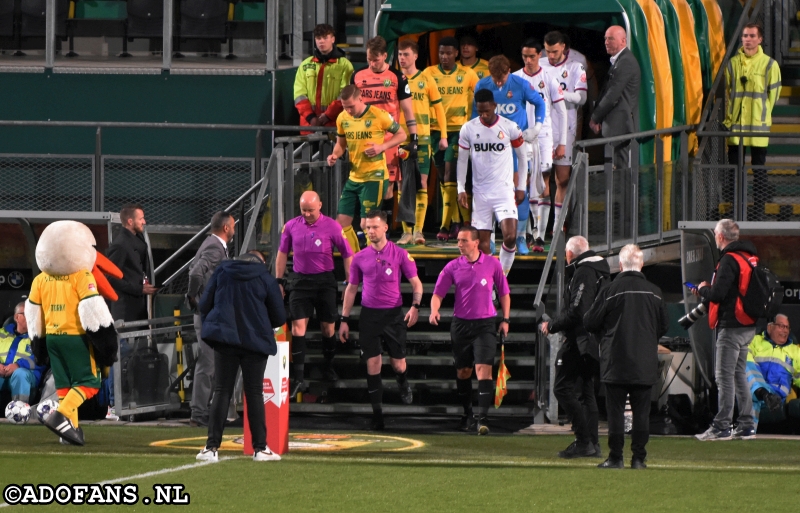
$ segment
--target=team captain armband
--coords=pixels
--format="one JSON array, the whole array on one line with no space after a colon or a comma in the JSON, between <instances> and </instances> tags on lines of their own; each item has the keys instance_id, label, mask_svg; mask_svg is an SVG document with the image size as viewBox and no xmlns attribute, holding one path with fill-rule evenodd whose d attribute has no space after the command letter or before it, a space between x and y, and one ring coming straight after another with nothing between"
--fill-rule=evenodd
<instances>
[{"instance_id":1,"label":"team captain armband","mask_svg":"<svg viewBox=\"0 0 800 513\"><path fill-rule=\"evenodd\" d=\"M385 130L388 132L395 134L397 133L400 127L399 123L395 121L391 122L393 123Z\"/></svg>"},{"instance_id":2,"label":"team captain armband","mask_svg":"<svg viewBox=\"0 0 800 513\"><path fill-rule=\"evenodd\" d=\"M519 137L511 142L512 147L517 148L521 146L524 142L524 140L522 136Z\"/></svg>"}]
</instances>

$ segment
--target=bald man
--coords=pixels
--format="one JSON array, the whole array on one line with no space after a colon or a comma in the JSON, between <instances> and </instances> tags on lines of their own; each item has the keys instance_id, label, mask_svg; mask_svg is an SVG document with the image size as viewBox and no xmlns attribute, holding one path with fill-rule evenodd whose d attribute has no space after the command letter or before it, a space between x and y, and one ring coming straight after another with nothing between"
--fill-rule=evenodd
<instances>
[{"instance_id":1,"label":"bald man","mask_svg":"<svg viewBox=\"0 0 800 513\"><path fill-rule=\"evenodd\" d=\"M307 191L302 194L299 202L301 215L287 222L282 233L280 244L275 263L275 275L285 295L287 280L283 279L289 253L293 251L293 276L290 286L289 312L292 324L292 358L294 375L290 390L290 398L295 399L298 393L308 389L304 377L304 366L306 347L306 332L309 319L314 311L321 326L325 366L323 372L324 379L335 382L338 378L332 366L332 361L335 355L336 339L334 335L335 322L338 317L337 300L338 285L334 273L334 246L343 258L346 281L348 280L353 253L344 236L342 228L337 222L321 213L322 202L315 191Z\"/></svg>"},{"instance_id":2,"label":"bald man","mask_svg":"<svg viewBox=\"0 0 800 513\"><path fill-rule=\"evenodd\" d=\"M600 93L590 122L590 128L596 133L602 133L602 137L613 137L638 132L639 121L638 100L641 77L639 64L627 45L627 35L625 29L620 26L610 26L605 33L605 46L611 62L606 84ZM629 168L629 141L615 146L614 157L614 168Z\"/></svg>"}]
</instances>

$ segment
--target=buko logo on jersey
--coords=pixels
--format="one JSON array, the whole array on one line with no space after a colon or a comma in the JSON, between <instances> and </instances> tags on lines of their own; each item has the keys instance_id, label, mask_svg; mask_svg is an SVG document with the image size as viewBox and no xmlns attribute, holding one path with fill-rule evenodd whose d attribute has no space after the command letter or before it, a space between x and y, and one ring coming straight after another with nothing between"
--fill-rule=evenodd
<instances>
[{"instance_id":1,"label":"buko logo on jersey","mask_svg":"<svg viewBox=\"0 0 800 513\"><path fill-rule=\"evenodd\" d=\"M517 110L517 106L512 103L507 104L498 104L496 108L496 113L500 115L509 115L514 114Z\"/></svg>"},{"instance_id":2,"label":"buko logo on jersey","mask_svg":"<svg viewBox=\"0 0 800 513\"><path fill-rule=\"evenodd\" d=\"M500 152L504 151L506 147L504 143L474 143L473 146L473 151L478 152L488 152L486 151Z\"/></svg>"}]
</instances>

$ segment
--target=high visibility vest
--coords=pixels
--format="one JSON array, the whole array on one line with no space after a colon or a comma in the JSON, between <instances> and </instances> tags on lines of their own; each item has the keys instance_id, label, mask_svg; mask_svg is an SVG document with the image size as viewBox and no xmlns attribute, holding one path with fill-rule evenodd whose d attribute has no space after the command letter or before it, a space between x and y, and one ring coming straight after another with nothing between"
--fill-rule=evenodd
<instances>
[{"instance_id":1,"label":"high visibility vest","mask_svg":"<svg viewBox=\"0 0 800 513\"><path fill-rule=\"evenodd\" d=\"M757 364L766 382L785 400L790 393L793 385L800 388L800 346L794 344L791 336L785 345L781 346L771 342L765 333L755 335L749 347L747 360Z\"/></svg>"},{"instance_id":2,"label":"high visibility vest","mask_svg":"<svg viewBox=\"0 0 800 513\"><path fill-rule=\"evenodd\" d=\"M724 125L734 132L764 132L764 137L744 137L744 146L768 147L770 127L772 123L771 112L780 94L781 86L781 71L775 60L764 54L760 45L757 53L748 57L740 47L735 56L731 58L725 71L726 87L726 103L727 107ZM739 145L739 137L729 137L727 145Z\"/></svg>"},{"instance_id":3,"label":"high visibility vest","mask_svg":"<svg viewBox=\"0 0 800 513\"><path fill-rule=\"evenodd\" d=\"M26 334L18 335L14 333L14 324L10 324L0 329L0 364L9 365L16 363L25 368L31 370L35 370L35 363L30 346L30 341Z\"/></svg>"}]
</instances>

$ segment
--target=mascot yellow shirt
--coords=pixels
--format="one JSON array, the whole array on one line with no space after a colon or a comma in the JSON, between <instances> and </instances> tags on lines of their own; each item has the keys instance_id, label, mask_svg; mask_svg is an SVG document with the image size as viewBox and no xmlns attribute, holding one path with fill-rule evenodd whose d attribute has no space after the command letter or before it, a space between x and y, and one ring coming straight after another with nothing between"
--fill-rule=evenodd
<instances>
[{"instance_id":1,"label":"mascot yellow shirt","mask_svg":"<svg viewBox=\"0 0 800 513\"><path fill-rule=\"evenodd\" d=\"M33 280L29 297L30 302L42 307L47 324L45 329L47 335L81 335L85 333L79 318L78 305L80 301L98 295L97 285L94 277L91 272L83 270L67 275L50 275L46 273L42 273Z\"/></svg>"}]
</instances>

